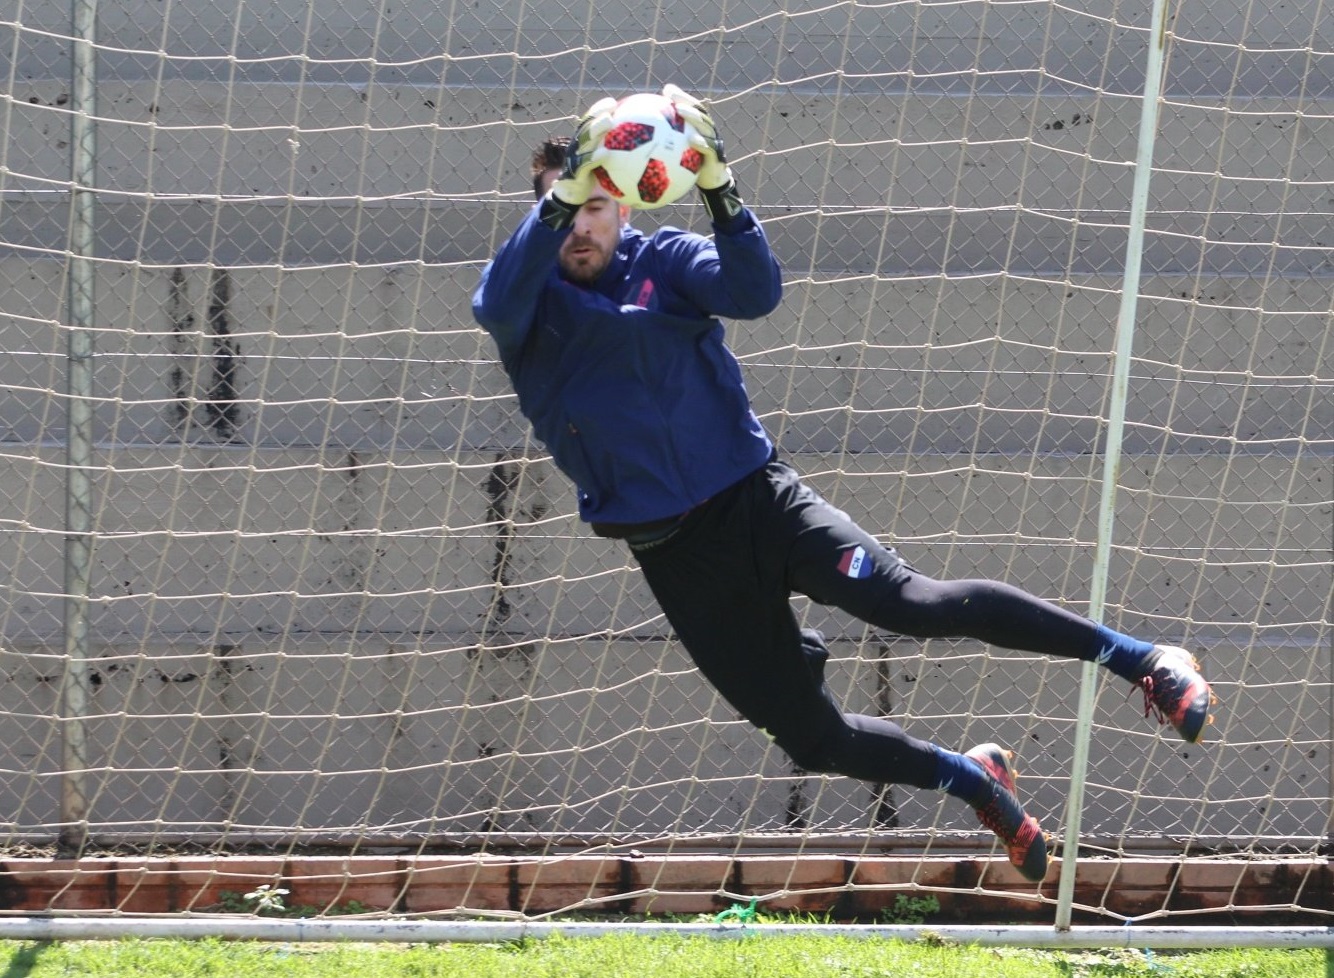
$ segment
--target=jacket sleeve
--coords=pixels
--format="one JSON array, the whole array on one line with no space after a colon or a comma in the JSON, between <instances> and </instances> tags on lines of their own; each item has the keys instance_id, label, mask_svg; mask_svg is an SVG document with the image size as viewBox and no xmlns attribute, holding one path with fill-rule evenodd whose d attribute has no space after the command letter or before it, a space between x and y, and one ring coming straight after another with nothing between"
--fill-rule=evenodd
<instances>
[{"instance_id":1,"label":"jacket sleeve","mask_svg":"<svg viewBox=\"0 0 1334 978\"><path fill-rule=\"evenodd\" d=\"M561 243L568 234L568 230L554 231L538 220L538 208L534 207L483 270L480 280L472 295L472 309L475 320L494 338L503 360L507 359L521 348L533 321L541 292L556 262Z\"/></svg>"},{"instance_id":2,"label":"jacket sleeve","mask_svg":"<svg viewBox=\"0 0 1334 978\"><path fill-rule=\"evenodd\" d=\"M715 224L713 240L689 235L672 261L674 288L709 315L735 319L758 319L770 313L779 305L782 294L782 277L780 268L762 228L748 208L728 229Z\"/></svg>"}]
</instances>

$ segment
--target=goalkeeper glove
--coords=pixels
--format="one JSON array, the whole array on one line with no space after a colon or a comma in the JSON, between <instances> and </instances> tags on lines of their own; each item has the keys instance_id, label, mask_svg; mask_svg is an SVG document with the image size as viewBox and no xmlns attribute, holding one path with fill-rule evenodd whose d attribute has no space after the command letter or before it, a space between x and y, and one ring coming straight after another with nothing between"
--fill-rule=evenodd
<instances>
[{"instance_id":1,"label":"goalkeeper glove","mask_svg":"<svg viewBox=\"0 0 1334 978\"><path fill-rule=\"evenodd\" d=\"M594 163L592 157L611 125L611 111L616 105L616 99L607 96L595 103L580 117L573 136L567 144L563 168L543 200L538 217L555 231L571 225L578 210L588 199L592 192Z\"/></svg>"},{"instance_id":2,"label":"goalkeeper glove","mask_svg":"<svg viewBox=\"0 0 1334 978\"><path fill-rule=\"evenodd\" d=\"M671 101L679 114L695 130L691 144L700 154L703 161L698 173L696 183L705 207L714 223L726 224L740 215L744 206L736 186L735 180L726 159L722 141L708 108L701 100L685 92L677 86L670 83L664 86L662 94Z\"/></svg>"}]
</instances>

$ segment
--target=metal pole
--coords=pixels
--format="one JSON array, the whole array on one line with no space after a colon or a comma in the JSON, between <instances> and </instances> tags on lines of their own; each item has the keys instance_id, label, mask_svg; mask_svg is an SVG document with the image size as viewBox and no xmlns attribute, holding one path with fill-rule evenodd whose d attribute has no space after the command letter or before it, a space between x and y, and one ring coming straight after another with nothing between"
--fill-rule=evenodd
<instances>
[{"instance_id":1,"label":"metal pole","mask_svg":"<svg viewBox=\"0 0 1334 978\"><path fill-rule=\"evenodd\" d=\"M962 944L1032 948L1149 948L1210 949L1223 947L1306 948L1334 947L1334 930L1324 927L1176 926L1089 926L1070 931L1043 925L917 925L763 924L755 926L709 922L470 921L466 920L309 918L303 919L236 916L192 917L138 917L127 915L110 918L37 916L0 919L0 940L22 941L106 940L135 938L256 940L287 943L339 941L493 943L560 937L569 939L611 936L670 936L759 939L788 936L911 941L943 938Z\"/></svg>"},{"instance_id":2,"label":"metal pole","mask_svg":"<svg viewBox=\"0 0 1334 978\"><path fill-rule=\"evenodd\" d=\"M1140 119L1121 300L1118 315L1095 555L1092 571L1089 616L1097 622L1103 618L1113 534L1115 498L1120 466L1131 354L1134 335L1147 206L1167 40L1167 0L1154 0ZM1070 787L1067 800L1066 825L1055 919L1057 929L1068 930L1070 926L1078 860L1078 841L1098 680L1097 665L1086 661L1082 667Z\"/></svg>"},{"instance_id":3,"label":"metal pole","mask_svg":"<svg viewBox=\"0 0 1334 978\"><path fill-rule=\"evenodd\" d=\"M64 641L65 667L62 683L62 777L60 850L66 854L81 852L86 837L88 812L86 712L89 692L88 645L88 605L92 543L93 348L96 148L95 142L96 0L71 0L71 202L68 233L69 268L68 277L66 488L64 592Z\"/></svg>"}]
</instances>

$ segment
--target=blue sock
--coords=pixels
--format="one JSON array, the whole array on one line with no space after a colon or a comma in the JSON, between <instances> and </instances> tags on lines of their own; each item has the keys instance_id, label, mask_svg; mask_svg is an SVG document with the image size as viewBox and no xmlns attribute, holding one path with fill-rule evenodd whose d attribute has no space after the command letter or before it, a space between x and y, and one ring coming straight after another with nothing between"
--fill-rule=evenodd
<instances>
[{"instance_id":1,"label":"blue sock","mask_svg":"<svg viewBox=\"0 0 1334 978\"><path fill-rule=\"evenodd\" d=\"M937 755L937 789L959 798L971 805L982 795L986 784L986 775L980 765L961 754L934 745Z\"/></svg>"},{"instance_id":2,"label":"blue sock","mask_svg":"<svg viewBox=\"0 0 1334 978\"><path fill-rule=\"evenodd\" d=\"M1133 638L1098 624L1099 649L1095 661L1116 675L1133 682L1144 673L1143 663L1145 658L1153 649L1153 645Z\"/></svg>"}]
</instances>

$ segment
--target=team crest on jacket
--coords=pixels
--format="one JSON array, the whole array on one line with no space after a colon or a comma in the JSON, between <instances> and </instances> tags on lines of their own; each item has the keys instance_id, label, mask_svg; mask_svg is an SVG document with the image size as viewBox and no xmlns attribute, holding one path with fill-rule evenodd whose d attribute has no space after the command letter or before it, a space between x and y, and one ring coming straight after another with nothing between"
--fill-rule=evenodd
<instances>
[{"instance_id":1,"label":"team crest on jacket","mask_svg":"<svg viewBox=\"0 0 1334 978\"><path fill-rule=\"evenodd\" d=\"M634 305L640 308L648 309L655 289L652 279L646 279L643 283L640 288Z\"/></svg>"},{"instance_id":2,"label":"team crest on jacket","mask_svg":"<svg viewBox=\"0 0 1334 978\"><path fill-rule=\"evenodd\" d=\"M859 545L850 550L844 551L838 565L839 572L848 577L855 579L862 579L867 577L871 574L873 567L872 560L863 547Z\"/></svg>"}]
</instances>

